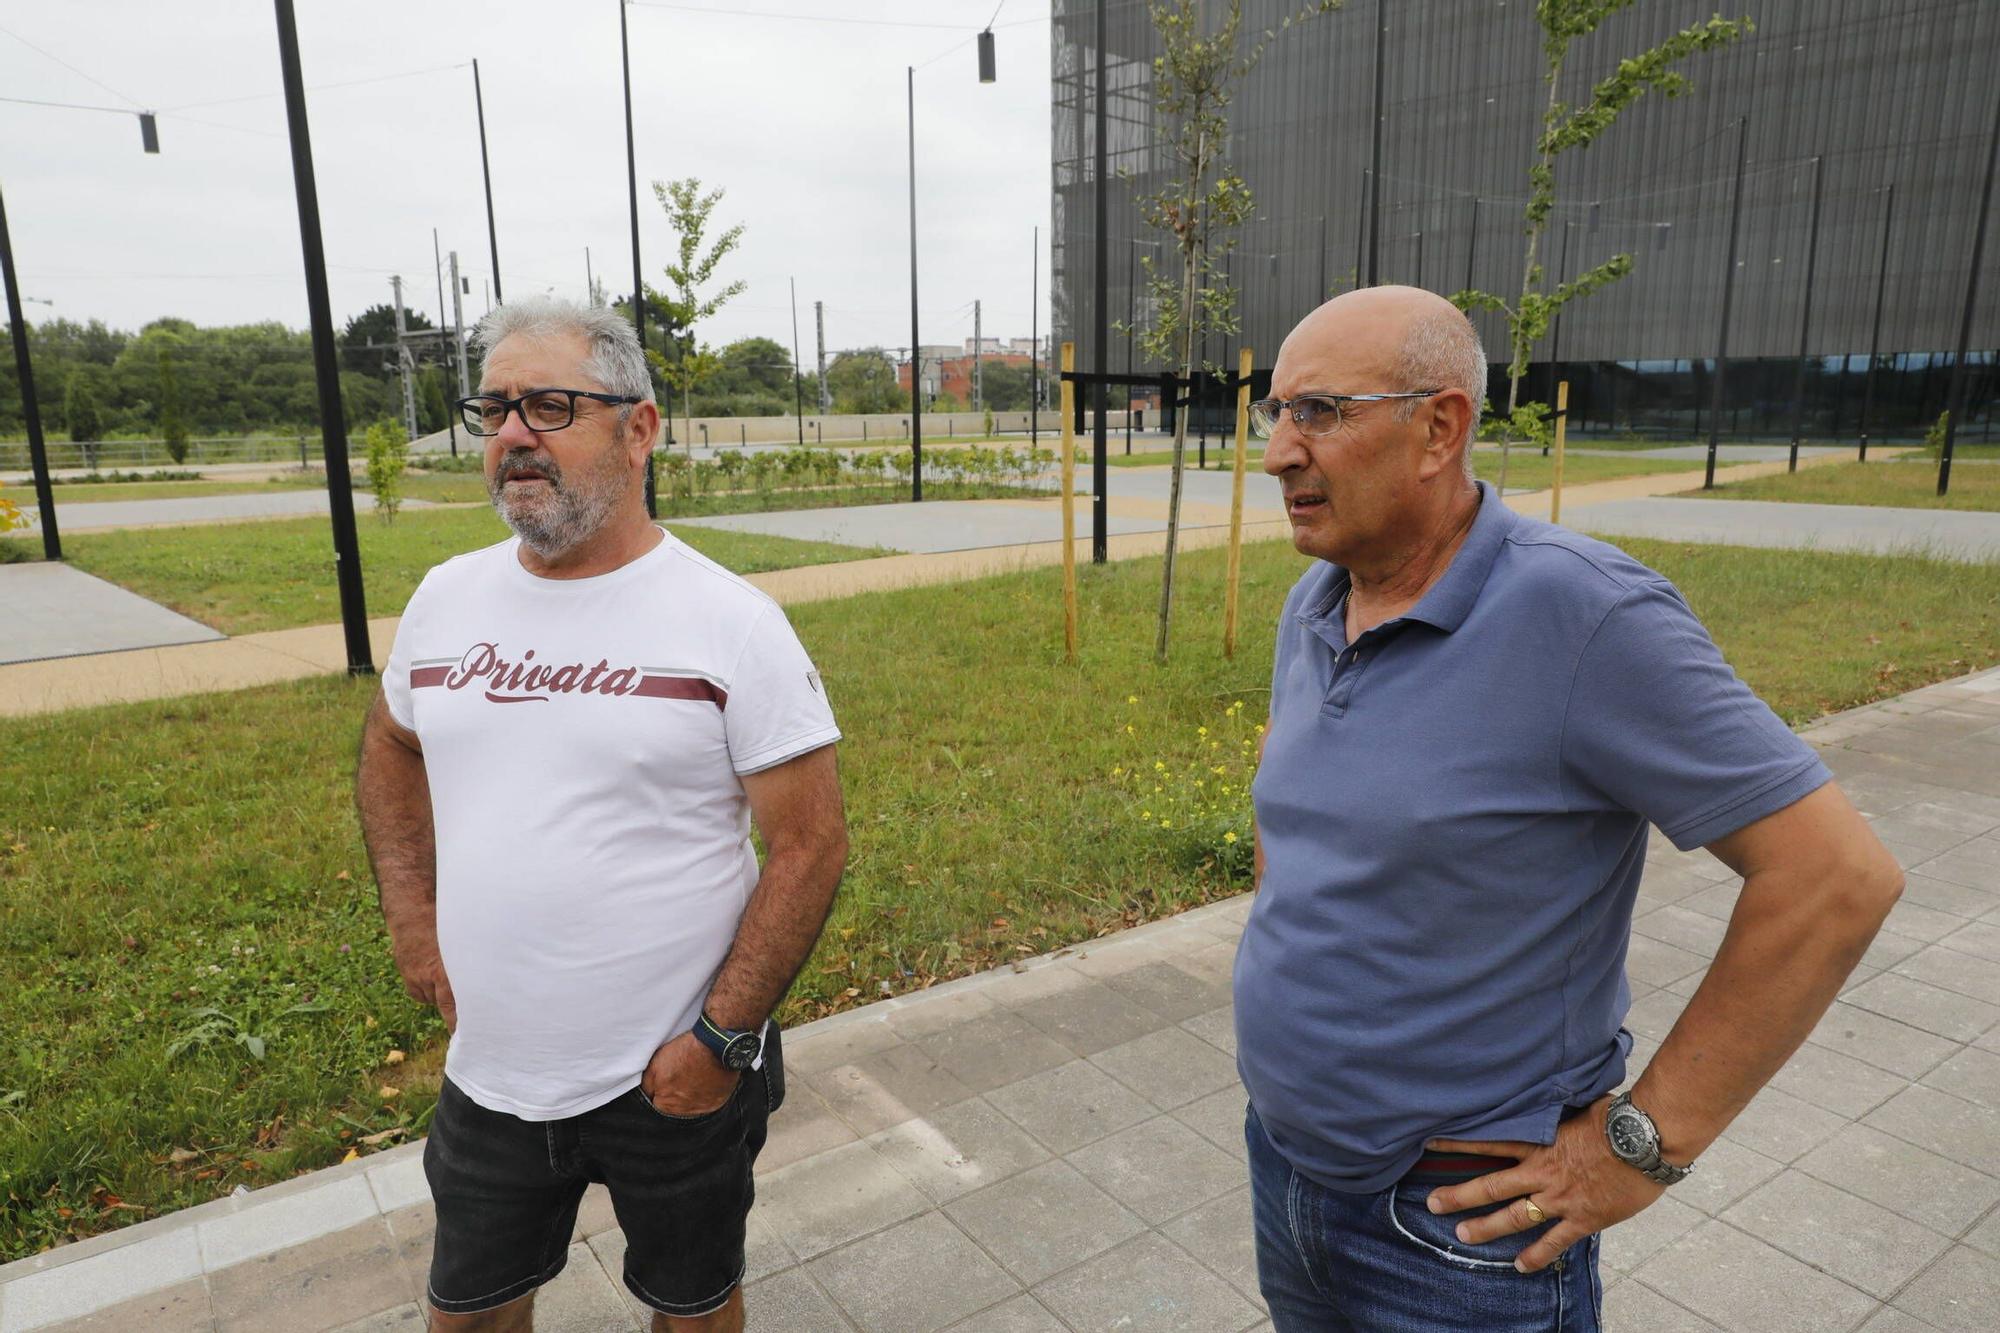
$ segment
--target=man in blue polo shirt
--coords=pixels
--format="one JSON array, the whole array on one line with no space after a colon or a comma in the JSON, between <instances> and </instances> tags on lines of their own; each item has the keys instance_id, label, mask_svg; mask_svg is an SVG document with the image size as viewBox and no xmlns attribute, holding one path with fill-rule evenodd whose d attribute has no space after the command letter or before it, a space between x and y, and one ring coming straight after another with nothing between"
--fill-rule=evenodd
<instances>
[{"instance_id":1,"label":"man in blue polo shirt","mask_svg":"<svg viewBox=\"0 0 2000 1333\"><path fill-rule=\"evenodd\" d=\"M1268 741L1254 788L1260 886L1236 960L1235 1003L1262 1288L1277 1330L1596 1329L1598 1232L1642 1210L1679 1178L1806 1037L1900 894L1901 872L1817 758L1733 673L1674 587L1614 547L1512 513L1469 465L1487 369L1474 329L1450 303L1413 287L1380 287L1342 295L1309 315L1286 340L1253 420L1269 440L1263 466L1282 481L1296 548L1316 558L1279 618ZM1683 850L1703 845L1746 880L1718 956L1671 1034L1626 1096L1625 955L1650 823Z\"/></svg>"}]
</instances>

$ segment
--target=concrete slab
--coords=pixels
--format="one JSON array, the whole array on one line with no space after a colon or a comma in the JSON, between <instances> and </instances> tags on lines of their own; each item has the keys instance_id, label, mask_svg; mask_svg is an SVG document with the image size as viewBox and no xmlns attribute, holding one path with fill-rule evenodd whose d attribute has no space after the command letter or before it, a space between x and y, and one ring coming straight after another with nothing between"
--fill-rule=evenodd
<instances>
[{"instance_id":1,"label":"concrete slab","mask_svg":"<svg viewBox=\"0 0 2000 1333\"><path fill-rule=\"evenodd\" d=\"M1055 506L1034 502L986 501L927 501L916 504L896 504L730 515L676 521L684 525L918 553L949 552L1045 541L1061 541L1061 514ZM1148 532L1165 526L1138 519L1109 517L1107 531L1117 534ZM1080 507L1086 525L1088 510Z\"/></svg>"},{"instance_id":2,"label":"concrete slab","mask_svg":"<svg viewBox=\"0 0 2000 1333\"><path fill-rule=\"evenodd\" d=\"M224 639L219 631L64 563L0 564L0 623L8 627L0 640L0 663L17 663Z\"/></svg>"},{"instance_id":3,"label":"concrete slab","mask_svg":"<svg viewBox=\"0 0 2000 1333\"><path fill-rule=\"evenodd\" d=\"M1772 502L1644 498L1564 505L1565 525L1596 535L1795 549L1865 551L1883 554L1922 554L1960 561L1981 562L2000 559L2000 513Z\"/></svg>"},{"instance_id":4,"label":"concrete slab","mask_svg":"<svg viewBox=\"0 0 2000 1333\"><path fill-rule=\"evenodd\" d=\"M57 520L61 534L120 528L238 521L328 514L330 501L326 491L303 488L266 493L101 502L65 505L57 498ZM374 508L374 495L356 490L352 496L356 512L368 512ZM412 510L433 507L429 501L405 500L402 507Z\"/></svg>"}]
</instances>

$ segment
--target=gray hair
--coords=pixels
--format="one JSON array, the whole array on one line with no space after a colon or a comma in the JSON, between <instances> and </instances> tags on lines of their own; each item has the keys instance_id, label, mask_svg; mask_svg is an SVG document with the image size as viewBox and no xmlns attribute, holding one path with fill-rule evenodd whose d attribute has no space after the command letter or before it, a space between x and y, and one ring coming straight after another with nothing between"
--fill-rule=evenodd
<instances>
[{"instance_id":1,"label":"gray hair","mask_svg":"<svg viewBox=\"0 0 2000 1333\"><path fill-rule=\"evenodd\" d=\"M543 295L527 297L495 307L477 322L470 341L486 356L508 337L519 336L540 339L568 334L582 335L590 346L581 368L609 393L636 397L647 402L654 399L649 369L632 323L609 307L585 305L572 300Z\"/></svg>"},{"instance_id":2,"label":"gray hair","mask_svg":"<svg viewBox=\"0 0 2000 1333\"><path fill-rule=\"evenodd\" d=\"M1463 311L1431 310L1416 316L1400 349L1397 366L1398 389L1408 392L1450 387L1465 390L1475 407L1462 447L1462 462L1467 480L1474 478L1472 451L1485 398L1487 381L1487 359L1475 328ZM1398 419L1408 421L1420 400L1411 399L1399 405Z\"/></svg>"}]
</instances>

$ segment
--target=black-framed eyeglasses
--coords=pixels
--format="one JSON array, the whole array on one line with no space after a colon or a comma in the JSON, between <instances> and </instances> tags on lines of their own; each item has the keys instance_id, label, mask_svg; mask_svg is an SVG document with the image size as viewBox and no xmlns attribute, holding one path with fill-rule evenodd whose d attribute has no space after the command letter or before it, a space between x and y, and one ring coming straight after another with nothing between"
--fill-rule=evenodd
<instances>
[{"instance_id":1,"label":"black-framed eyeglasses","mask_svg":"<svg viewBox=\"0 0 2000 1333\"><path fill-rule=\"evenodd\" d=\"M563 430L574 423L576 399L583 398L615 405L630 405L643 401L640 397L562 388L534 389L516 398L481 394L459 399L456 404L466 429L475 436L491 436L500 433L509 414L517 411L527 429L539 433Z\"/></svg>"},{"instance_id":2,"label":"black-framed eyeglasses","mask_svg":"<svg viewBox=\"0 0 2000 1333\"><path fill-rule=\"evenodd\" d=\"M1291 399L1267 398L1251 402L1248 412L1252 432L1257 438L1269 439L1278 421L1288 412L1293 424L1306 436L1323 436L1331 433L1343 423L1343 404L1386 400L1427 398L1445 391L1441 388L1427 391L1362 394L1305 394Z\"/></svg>"}]
</instances>

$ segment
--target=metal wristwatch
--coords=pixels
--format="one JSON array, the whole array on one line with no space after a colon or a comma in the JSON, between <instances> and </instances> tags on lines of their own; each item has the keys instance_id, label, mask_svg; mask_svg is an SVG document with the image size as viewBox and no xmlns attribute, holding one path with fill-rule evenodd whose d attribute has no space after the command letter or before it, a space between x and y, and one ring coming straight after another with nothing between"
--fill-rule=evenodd
<instances>
[{"instance_id":1,"label":"metal wristwatch","mask_svg":"<svg viewBox=\"0 0 2000 1333\"><path fill-rule=\"evenodd\" d=\"M1672 1185L1686 1178L1695 1168L1692 1162L1684 1166L1675 1166L1662 1160L1660 1153L1660 1134L1650 1115L1631 1104L1630 1092L1616 1096L1607 1111L1604 1126L1610 1148L1614 1155L1662 1185Z\"/></svg>"},{"instance_id":2,"label":"metal wristwatch","mask_svg":"<svg viewBox=\"0 0 2000 1333\"><path fill-rule=\"evenodd\" d=\"M713 1022L704 1011L699 1016L692 1030L694 1036L711 1051L726 1069L739 1072L750 1069L755 1063L762 1051L762 1030L739 1031L723 1028Z\"/></svg>"}]
</instances>

